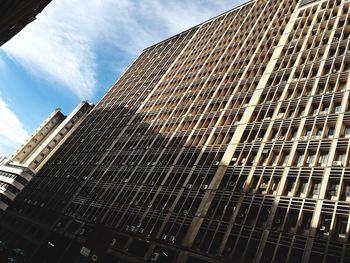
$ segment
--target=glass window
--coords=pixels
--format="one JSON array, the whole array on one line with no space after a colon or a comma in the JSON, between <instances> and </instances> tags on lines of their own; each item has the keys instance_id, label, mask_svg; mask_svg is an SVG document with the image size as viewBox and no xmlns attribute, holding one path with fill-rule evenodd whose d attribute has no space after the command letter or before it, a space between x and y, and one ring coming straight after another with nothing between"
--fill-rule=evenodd
<instances>
[{"instance_id":1,"label":"glass window","mask_svg":"<svg viewBox=\"0 0 350 263\"><path fill-rule=\"evenodd\" d=\"M328 164L327 163L328 155L327 153L321 153L319 159L319 164L324 165Z\"/></svg>"},{"instance_id":2,"label":"glass window","mask_svg":"<svg viewBox=\"0 0 350 263\"><path fill-rule=\"evenodd\" d=\"M298 156L297 163L298 165L302 165L303 163L303 154L302 154Z\"/></svg>"},{"instance_id":3,"label":"glass window","mask_svg":"<svg viewBox=\"0 0 350 263\"><path fill-rule=\"evenodd\" d=\"M327 112L329 111L329 106L323 106L322 111Z\"/></svg>"},{"instance_id":4,"label":"glass window","mask_svg":"<svg viewBox=\"0 0 350 263\"><path fill-rule=\"evenodd\" d=\"M327 216L328 217L324 216L323 216L321 221L320 230L321 230L325 233L328 233L330 228L331 221L331 217Z\"/></svg>"},{"instance_id":5,"label":"glass window","mask_svg":"<svg viewBox=\"0 0 350 263\"><path fill-rule=\"evenodd\" d=\"M273 139L277 139L277 135L278 135L276 131L274 130L272 133L271 138Z\"/></svg>"},{"instance_id":6,"label":"glass window","mask_svg":"<svg viewBox=\"0 0 350 263\"><path fill-rule=\"evenodd\" d=\"M278 155L279 157L278 153L275 153L275 155L274 153L272 157L273 163L272 163L275 167L278 163Z\"/></svg>"},{"instance_id":7,"label":"glass window","mask_svg":"<svg viewBox=\"0 0 350 263\"><path fill-rule=\"evenodd\" d=\"M338 155L337 153L336 161L340 161L340 162L344 163L345 157L345 153L339 153Z\"/></svg>"},{"instance_id":8,"label":"glass window","mask_svg":"<svg viewBox=\"0 0 350 263\"><path fill-rule=\"evenodd\" d=\"M345 188L345 195L346 197L350 197L350 185L347 185Z\"/></svg>"},{"instance_id":9,"label":"glass window","mask_svg":"<svg viewBox=\"0 0 350 263\"><path fill-rule=\"evenodd\" d=\"M316 136L317 136L321 137L322 133L322 129L317 129Z\"/></svg>"},{"instance_id":10,"label":"glass window","mask_svg":"<svg viewBox=\"0 0 350 263\"><path fill-rule=\"evenodd\" d=\"M328 130L328 138L330 138L334 136L335 128L334 127L330 127Z\"/></svg>"},{"instance_id":11,"label":"glass window","mask_svg":"<svg viewBox=\"0 0 350 263\"><path fill-rule=\"evenodd\" d=\"M267 183L263 181L260 185L259 188L262 190L266 190L268 186L268 184Z\"/></svg>"},{"instance_id":12,"label":"glass window","mask_svg":"<svg viewBox=\"0 0 350 263\"><path fill-rule=\"evenodd\" d=\"M301 182L301 185L300 192L304 194L305 192L306 194L307 188L307 182Z\"/></svg>"},{"instance_id":13,"label":"glass window","mask_svg":"<svg viewBox=\"0 0 350 263\"><path fill-rule=\"evenodd\" d=\"M309 138L310 138L311 134L311 129L307 130L306 131L305 136Z\"/></svg>"},{"instance_id":14,"label":"glass window","mask_svg":"<svg viewBox=\"0 0 350 263\"><path fill-rule=\"evenodd\" d=\"M263 155L262 158L263 162L262 165L267 165L268 161L268 155Z\"/></svg>"},{"instance_id":15,"label":"glass window","mask_svg":"<svg viewBox=\"0 0 350 263\"><path fill-rule=\"evenodd\" d=\"M287 191L292 192L295 186L296 182L293 180L289 180L287 184L287 189L286 187ZM350 195L350 185L349 187L349 197Z\"/></svg>"},{"instance_id":16,"label":"glass window","mask_svg":"<svg viewBox=\"0 0 350 263\"><path fill-rule=\"evenodd\" d=\"M330 195L333 196L337 196L339 188L339 184L332 184L330 187Z\"/></svg>"},{"instance_id":17,"label":"glass window","mask_svg":"<svg viewBox=\"0 0 350 263\"><path fill-rule=\"evenodd\" d=\"M271 189L273 190L271 191L276 191L279 185L280 182L281 181L278 180L274 181L274 182Z\"/></svg>"},{"instance_id":18,"label":"glass window","mask_svg":"<svg viewBox=\"0 0 350 263\"><path fill-rule=\"evenodd\" d=\"M343 235L347 234L346 233L347 224L347 220L342 218L343 219L340 219L338 220L337 229L338 234Z\"/></svg>"},{"instance_id":19,"label":"glass window","mask_svg":"<svg viewBox=\"0 0 350 263\"><path fill-rule=\"evenodd\" d=\"M300 227L303 229L309 229L310 227L312 217L312 213L310 212L304 212L303 215L302 221Z\"/></svg>"},{"instance_id":20,"label":"glass window","mask_svg":"<svg viewBox=\"0 0 350 263\"><path fill-rule=\"evenodd\" d=\"M316 158L316 154L314 153L310 153L307 159L306 163L312 165L314 162Z\"/></svg>"},{"instance_id":21,"label":"glass window","mask_svg":"<svg viewBox=\"0 0 350 263\"><path fill-rule=\"evenodd\" d=\"M350 127L345 127L344 132L345 137L350 137Z\"/></svg>"},{"instance_id":22,"label":"glass window","mask_svg":"<svg viewBox=\"0 0 350 263\"><path fill-rule=\"evenodd\" d=\"M314 186L313 191L313 195L319 195L321 187L321 183L315 183Z\"/></svg>"},{"instance_id":23,"label":"glass window","mask_svg":"<svg viewBox=\"0 0 350 263\"><path fill-rule=\"evenodd\" d=\"M337 105L335 105L334 110L335 113L339 113L341 110L341 105L339 104Z\"/></svg>"},{"instance_id":24,"label":"glass window","mask_svg":"<svg viewBox=\"0 0 350 263\"><path fill-rule=\"evenodd\" d=\"M285 154L283 161L283 165L287 165L287 164L289 157L289 153Z\"/></svg>"}]
</instances>

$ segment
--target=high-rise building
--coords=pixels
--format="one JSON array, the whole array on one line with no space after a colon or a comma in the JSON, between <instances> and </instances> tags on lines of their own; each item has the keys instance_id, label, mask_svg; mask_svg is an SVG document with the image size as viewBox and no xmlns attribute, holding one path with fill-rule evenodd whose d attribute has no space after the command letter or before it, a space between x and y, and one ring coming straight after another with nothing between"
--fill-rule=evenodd
<instances>
[{"instance_id":1,"label":"high-rise building","mask_svg":"<svg viewBox=\"0 0 350 263\"><path fill-rule=\"evenodd\" d=\"M0 0L0 9L1 13L0 20L0 47L9 40L15 35L19 32L28 24L35 20L37 15L52 1L50 0L28 0L24 1L18 0Z\"/></svg>"},{"instance_id":2,"label":"high-rise building","mask_svg":"<svg viewBox=\"0 0 350 263\"><path fill-rule=\"evenodd\" d=\"M349 82L350 66L350 0L257 0L251 1L144 50L122 77L87 116L81 124L36 175L1 218L0 239L23 250L35 262L229 262L350 262L349 228L350 194L349 140L350 136Z\"/></svg>"},{"instance_id":3,"label":"high-rise building","mask_svg":"<svg viewBox=\"0 0 350 263\"><path fill-rule=\"evenodd\" d=\"M60 109L56 109L39 127L33 134L16 152L10 159L0 158L0 210L6 210L10 204L18 194L28 183L58 149L64 142L74 131L85 116L91 110L93 106L84 101L79 104L68 116L63 115Z\"/></svg>"}]
</instances>

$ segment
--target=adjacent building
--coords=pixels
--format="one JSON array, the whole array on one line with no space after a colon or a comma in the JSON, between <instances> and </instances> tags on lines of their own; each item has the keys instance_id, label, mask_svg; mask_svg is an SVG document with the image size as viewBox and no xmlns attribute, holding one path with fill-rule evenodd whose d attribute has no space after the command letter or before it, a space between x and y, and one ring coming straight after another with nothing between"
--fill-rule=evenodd
<instances>
[{"instance_id":1,"label":"adjacent building","mask_svg":"<svg viewBox=\"0 0 350 263\"><path fill-rule=\"evenodd\" d=\"M13 164L9 161L0 166L0 210L4 211L8 208L9 204L14 200L16 196L34 176L35 172L29 168L22 165L17 164L17 165Z\"/></svg>"},{"instance_id":2,"label":"adjacent building","mask_svg":"<svg viewBox=\"0 0 350 263\"><path fill-rule=\"evenodd\" d=\"M1 0L0 3L1 16L0 19L0 47L9 40L15 35L19 32L28 24L35 20L37 15L52 1L50 0L28 0L24 1L18 0Z\"/></svg>"},{"instance_id":3,"label":"adjacent building","mask_svg":"<svg viewBox=\"0 0 350 263\"><path fill-rule=\"evenodd\" d=\"M225 262L350 262L350 172L349 159L350 119L349 101L350 51L350 0L257 0L251 1L146 49L45 164L18 196L0 220L0 236L2 240L20 248L35 262L185 262L192 263Z\"/></svg>"},{"instance_id":4,"label":"adjacent building","mask_svg":"<svg viewBox=\"0 0 350 263\"><path fill-rule=\"evenodd\" d=\"M7 158L3 156L0 156L0 165L1 165L7 161Z\"/></svg>"},{"instance_id":5,"label":"adjacent building","mask_svg":"<svg viewBox=\"0 0 350 263\"><path fill-rule=\"evenodd\" d=\"M62 144L77 127L85 115L93 108L88 102L82 102L67 116L63 115L60 109L56 109L40 126L33 134L16 152L10 159L4 158L0 159L0 210L6 210L10 204L18 194L33 178L40 169L59 148Z\"/></svg>"}]
</instances>

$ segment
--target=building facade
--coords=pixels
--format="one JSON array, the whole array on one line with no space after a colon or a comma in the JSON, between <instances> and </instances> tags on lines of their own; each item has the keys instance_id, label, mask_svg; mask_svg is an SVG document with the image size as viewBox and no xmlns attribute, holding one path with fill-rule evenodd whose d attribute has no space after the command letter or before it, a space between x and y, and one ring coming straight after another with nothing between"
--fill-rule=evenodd
<instances>
[{"instance_id":1,"label":"building facade","mask_svg":"<svg viewBox=\"0 0 350 263\"><path fill-rule=\"evenodd\" d=\"M350 136L349 82L350 66L350 0L255 0L233 9L173 37L146 49L31 181L1 218L0 238L21 248L35 262L181 262L196 263L219 262L350 262L349 228L350 196L349 140Z\"/></svg>"},{"instance_id":2,"label":"building facade","mask_svg":"<svg viewBox=\"0 0 350 263\"><path fill-rule=\"evenodd\" d=\"M28 24L35 20L37 15L52 1L50 0L28 0L24 1L16 0L1 0L0 3L1 16L0 19L0 46L1 46L8 41L15 35L19 32Z\"/></svg>"},{"instance_id":3,"label":"building facade","mask_svg":"<svg viewBox=\"0 0 350 263\"><path fill-rule=\"evenodd\" d=\"M3 156L0 156L0 165L5 164L3 163L7 162L7 158Z\"/></svg>"},{"instance_id":4,"label":"building facade","mask_svg":"<svg viewBox=\"0 0 350 263\"><path fill-rule=\"evenodd\" d=\"M23 188L32 180L35 175L44 165L77 127L87 113L94 107L87 102L82 102L67 116L65 116L60 109L56 109L38 128L32 135L14 154L10 159L2 158L0 160L0 210L6 210L8 207Z\"/></svg>"}]
</instances>

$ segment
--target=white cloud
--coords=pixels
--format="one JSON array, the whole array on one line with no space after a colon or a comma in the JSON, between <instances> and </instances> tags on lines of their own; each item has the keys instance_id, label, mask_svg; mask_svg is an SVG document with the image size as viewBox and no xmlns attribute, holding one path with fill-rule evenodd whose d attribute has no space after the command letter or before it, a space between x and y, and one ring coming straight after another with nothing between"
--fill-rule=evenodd
<instances>
[{"instance_id":1,"label":"white cloud","mask_svg":"<svg viewBox=\"0 0 350 263\"><path fill-rule=\"evenodd\" d=\"M28 132L25 130L23 125L15 114L4 101L1 97L0 99L0 122L1 126L0 131L0 156L8 156L14 152L29 136Z\"/></svg>"},{"instance_id":2,"label":"white cloud","mask_svg":"<svg viewBox=\"0 0 350 263\"><path fill-rule=\"evenodd\" d=\"M81 99L87 99L92 98L98 83L96 75L99 64L97 60L97 53L104 52L105 47L109 47L125 54L130 57L134 56L144 48L167 37L180 32L190 27L238 4L245 1L211 0L166 0L83 0L55 0L50 3L37 20L29 25L3 47L7 55L19 63L32 73L67 89Z\"/></svg>"},{"instance_id":3,"label":"white cloud","mask_svg":"<svg viewBox=\"0 0 350 263\"><path fill-rule=\"evenodd\" d=\"M5 67L5 63L1 54L0 52L0 70L4 68Z\"/></svg>"}]
</instances>

